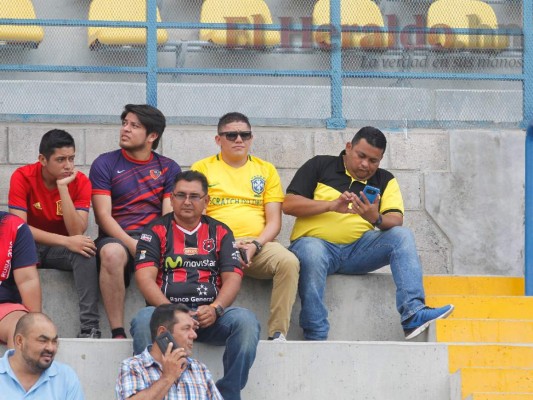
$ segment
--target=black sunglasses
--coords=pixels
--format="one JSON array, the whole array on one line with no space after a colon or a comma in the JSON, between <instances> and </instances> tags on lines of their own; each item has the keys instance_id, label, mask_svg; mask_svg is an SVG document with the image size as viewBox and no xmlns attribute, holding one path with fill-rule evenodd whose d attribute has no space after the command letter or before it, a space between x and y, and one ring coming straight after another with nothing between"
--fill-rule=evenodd
<instances>
[{"instance_id":1,"label":"black sunglasses","mask_svg":"<svg viewBox=\"0 0 533 400\"><path fill-rule=\"evenodd\" d=\"M252 132L250 131L232 131L230 132L220 132L219 135L221 136L225 136L227 140L232 141L232 142L236 140L239 135L243 141L245 141L250 140L252 136Z\"/></svg>"}]
</instances>

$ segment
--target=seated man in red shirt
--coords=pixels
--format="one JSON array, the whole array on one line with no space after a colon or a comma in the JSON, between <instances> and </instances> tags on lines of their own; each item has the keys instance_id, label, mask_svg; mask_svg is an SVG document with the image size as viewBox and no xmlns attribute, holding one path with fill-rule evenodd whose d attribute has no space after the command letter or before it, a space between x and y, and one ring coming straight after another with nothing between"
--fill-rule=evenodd
<instances>
[{"instance_id":1,"label":"seated man in red shirt","mask_svg":"<svg viewBox=\"0 0 533 400\"><path fill-rule=\"evenodd\" d=\"M28 312L41 312L41 291L39 278L36 266L37 259L35 245L29 228L19 217L0 211L0 257L0 303L0 341L6 343L9 348L13 348L13 338L16 325L19 319Z\"/></svg>"},{"instance_id":2,"label":"seated man in red shirt","mask_svg":"<svg viewBox=\"0 0 533 400\"><path fill-rule=\"evenodd\" d=\"M74 140L70 134L62 130L54 129L44 134L40 142L38 162L18 168L11 177L8 204L10 212L18 216L28 223L36 243L40 267L73 271L75 285L79 296L81 331L78 337L87 338L100 338L98 303L98 280L95 255L96 247L92 239L84 234L87 228L91 194L91 185L89 179L74 167L75 149Z\"/></svg>"}]
</instances>

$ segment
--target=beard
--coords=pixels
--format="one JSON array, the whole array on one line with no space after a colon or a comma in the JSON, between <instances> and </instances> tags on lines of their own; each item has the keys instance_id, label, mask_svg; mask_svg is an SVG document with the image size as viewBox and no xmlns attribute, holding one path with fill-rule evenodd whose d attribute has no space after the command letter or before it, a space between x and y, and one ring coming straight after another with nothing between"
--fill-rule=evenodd
<instances>
[{"instance_id":1,"label":"beard","mask_svg":"<svg viewBox=\"0 0 533 400\"><path fill-rule=\"evenodd\" d=\"M55 354L48 352L44 351L40 353L40 354L38 359L31 358L28 354L22 352L22 356L29 368L33 371L37 373L41 373L50 367L54 359ZM42 356L46 356L50 357L50 361L41 361L40 357L44 357Z\"/></svg>"}]
</instances>

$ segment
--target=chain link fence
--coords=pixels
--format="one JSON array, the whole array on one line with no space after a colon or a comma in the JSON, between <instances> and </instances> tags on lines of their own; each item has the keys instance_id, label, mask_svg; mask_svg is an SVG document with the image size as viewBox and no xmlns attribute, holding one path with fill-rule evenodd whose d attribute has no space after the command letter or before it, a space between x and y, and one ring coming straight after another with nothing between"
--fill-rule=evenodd
<instances>
[{"instance_id":1,"label":"chain link fence","mask_svg":"<svg viewBox=\"0 0 533 400\"><path fill-rule=\"evenodd\" d=\"M157 106L175 123L213 123L225 112L238 110L249 115L255 124L327 126L333 128L369 123L401 127L456 125L478 123L486 125L517 126L529 117L524 113L525 83L533 78L524 72L523 6L533 0L435 0L290 0L91 0L9 0L0 3L0 118L6 120L27 120L83 122L112 122L125 103L149 103Z\"/></svg>"}]
</instances>

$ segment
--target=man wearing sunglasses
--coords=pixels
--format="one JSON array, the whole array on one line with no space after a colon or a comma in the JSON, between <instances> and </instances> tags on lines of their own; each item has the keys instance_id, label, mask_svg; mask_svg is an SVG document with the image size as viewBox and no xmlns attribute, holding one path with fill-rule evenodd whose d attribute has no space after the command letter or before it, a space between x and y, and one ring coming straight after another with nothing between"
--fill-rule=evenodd
<instances>
[{"instance_id":1,"label":"man wearing sunglasses","mask_svg":"<svg viewBox=\"0 0 533 400\"><path fill-rule=\"evenodd\" d=\"M218 135L214 138L221 150L219 154L201 160L193 164L191 169L199 171L208 177L210 199L207 209L207 215L223 222L231 228L240 247L245 250L247 262L243 261L244 275L258 279L273 279L273 288L270 306L270 317L268 323L268 340L285 341L289 327L292 308L295 300L299 271L299 262L293 254L275 240L281 228L281 207L284 197L279 175L272 164L249 154L253 139L249 119L241 113L233 112L221 117L218 124Z\"/></svg>"}]
</instances>

